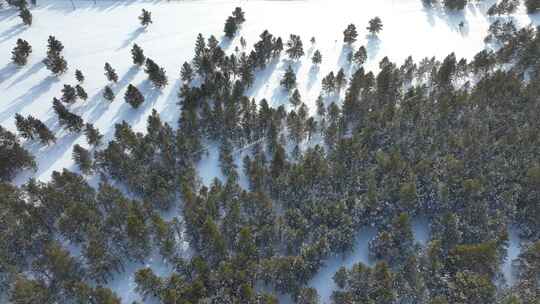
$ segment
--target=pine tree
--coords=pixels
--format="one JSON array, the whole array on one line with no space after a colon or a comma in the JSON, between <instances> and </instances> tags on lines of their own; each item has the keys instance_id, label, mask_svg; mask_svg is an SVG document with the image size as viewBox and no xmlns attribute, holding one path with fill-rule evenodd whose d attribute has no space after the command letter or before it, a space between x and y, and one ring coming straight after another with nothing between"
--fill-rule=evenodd
<instances>
[{"instance_id":1,"label":"pine tree","mask_svg":"<svg viewBox=\"0 0 540 304\"><path fill-rule=\"evenodd\" d=\"M38 119L33 119L32 122L33 127L39 138L41 143L45 145L48 145L56 142L56 137L48 127Z\"/></svg>"},{"instance_id":2,"label":"pine tree","mask_svg":"<svg viewBox=\"0 0 540 304\"><path fill-rule=\"evenodd\" d=\"M0 126L0 181L9 182L20 170L35 168L36 166L33 156L21 146L17 136Z\"/></svg>"},{"instance_id":3,"label":"pine tree","mask_svg":"<svg viewBox=\"0 0 540 304\"><path fill-rule=\"evenodd\" d=\"M465 7L467 3L467 0L443 0L443 1L445 8L453 10L463 10Z\"/></svg>"},{"instance_id":4,"label":"pine tree","mask_svg":"<svg viewBox=\"0 0 540 304\"><path fill-rule=\"evenodd\" d=\"M326 109L324 104L324 100L322 96L320 95L319 95L316 101L317 111L317 116L318 114L321 118L325 116L326 112Z\"/></svg>"},{"instance_id":5,"label":"pine tree","mask_svg":"<svg viewBox=\"0 0 540 304\"><path fill-rule=\"evenodd\" d=\"M88 97L87 93L81 85L77 84L75 88L77 96L84 101L86 101Z\"/></svg>"},{"instance_id":6,"label":"pine tree","mask_svg":"<svg viewBox=\"0 0 540 304\"><path fill-rule=\"evenodd\" d=\"M296 87L296 76L291 66L289 65L280 83L282 87L289 91L295 87Z\"/></svg>"},{"instance_id":7,"label":"pine tree","mask_svg":"<svg viewBox=\"0 0 540 304\"><path fill-rule=\"evenodd\" d=\"M109 86L105 86L104 90L103 91L103 97L107 100L111 102L114 100L115 96L114 92L113 91Z\"/></svg>"},{"instance_id":8,"label":"pine tree","mask_svg":"<svg viewBox=\"0 0 540 304\"><path fill-rule=\"evenodd\" d=\"M208 39L207 45L210 52L213 53L217 50L219 46L219 42L215 36L213 35L211 35Z\"/></svg>"},{"instance_id":9,"label":"pine tree","mask_svg":"<svg viewBox=\"0 0 540 304\"><path fill-rule=\"evenodd\" d=\"M62 52L64 47L62 43L53 36L49 36L48 39L48 53L60 53Z\"/></svg>"},{"instance_id":10,"label":"pine tree","mask_svg":"<svg viewBox=\"0 0 540 304\"><path fill-rule=\"evenodd\" d=\"M290 37L289 41L287 43L287 48L286 53L288 54L289 58L294 60L298 59L304 55L303 45L300 36L291 34Z\"/></svg>"},{"instance_id":11,"label":"pine tree","mask_svg":"<svg viewBox=\"0 0 540 304\"><path fill-rule=\"evenodd\" d=\"M184 62L181 69L181 78L183 82L189 83L192 81L193 77L193 70L191 66L188 62Z\"/></svg>"},{"instance_id":12,"label":"pine tree","mask_svg":"<svg viewBox=\"0 0 540 304\"><path fill-rule=\"evenodd\" d=\"M353 51L349 51L347 54L346 61L347 59L347 63L351 64L353 61L354 57L354 53Z\"/></svg>"},{"instance_id":13,"label":"pine tree","mask_svg":"<svg viewBox=\"0 0 540 304\"><path fill-rule=\"evenodd\" d=\"M345 86L347 81L343 68L341 68L338 72L335 79L335 83L338 90L344 87Z\"/></svg>"},{"instance_id":14,"label":"pine tree","mask_svg":"<svg viewBox=\"0 0 540 304\"><path fill-rule=\"evenodd\" d=\"M100 134L99 130L94 127L91 123L87 123L85 126L84 134L85 134L88 144L94 147L97 147L101 145L101 143L103 136L104 135Z\"/></svg>"},{"instance_id":15,"label":"pine tree","mask_svg":"<svg viewBox=\"0 0 540 304\"><path fill-rule=\"evenodd\" d=\"M238 175L236 171L236 164L234 163L234 159L232 154L233 152L233 148L231 142L225 138L222 143L220 147L219 159L220 163L220 167L225 177L232 177L233 179L237 179Z\"/></svg>"},{"instance_id":16,"label":"pine tree","mask_svg":"<svg viewBox=\"0 0 540 304\"><path fill-rule=\"evenodd\" d=\"M108 80L114 82L115 84L118 80L118 76L116 72L109 63L105 63L104 70L105 68L105 74Z\"/></svg>"},{"instance_id":17,"label":"pine tree","mask_svg":"<svg viewBox=\"0 0 540 304\"><path fill-rule=\"evenodd\" d=\"M140 16L139 17L140 22L143 27L147 27L148 25L152 23L151 14L152 13L144 9L142 9L142 12Z\"/></svg>"},{"instance_id":18,"label":"pine tree","mask_svg":"<svg viewBox=\"0 0 540 304\"><path fill-rule=\"evenodd\" d=\"M273 47L272 54L273 52L272 56L275 58L279 57L284 48L283 45L283 43L281 37L278 37L275 42Z\"/></svg>"},{"instance_id":19,"label":"pine tree","mask_svg":"<svg viewBox=\"0 0 540 304\"><path fill-rule=\"evenodd\" d=\"M367 58L367 52L364 46L362 46L354 53L353 58L354 62L359 66L363 65L366 62Z\"/></svg>"},{"instance_id":20,"label":"pine tree","mask_svg":"<svg viewBox=\"0 0 540 304\"><path fill-rule=\"evenodd\" d=\"M42 61L45 65L53 74L58 75L64 73L67 69L67 62L61 54L64 47L61 42L57 40L54 36L49 36L48 41L48 46L47 57Z\"/></svg>"},{"instance_id":21,"label":"pine tree","mask_svg":"<svg viewBox=\"0 0 540 304\"><path fill-rule=\"evenodd\" d=\"M236 24L240 25L244 23L245 21L245 15L241 8L240 7L236 7L232 14L233 17Z\"/></svg>"},{"instance_id":22,"label":"pine tree","mask_svg":"<svg viewBox=\"0 0 540 304\"><path fill-rule=\"evenodd\" d=\"M195 62L197 62L203 54L205 52L206 48L206 42L202 34L200 33L199 33L196 39L194 54L195 52L194 61Z\"/></svg>"},{"instance_id":23,"label":"pine tree","mask_svg":"<svg viewBox=\"0 0 540 304\"><path fill-rule=\"evenodd\" d=\"M487 13L489 16L500 15L503 13L500 11L498 6L497 3L495 3L488 9Z\"/></svg>"},{"instance_id":24,"label":"pine tree","mask_svg":"<svg viewBox=\"0 0 540 304\"><path fill-rule=\"evenodd\" d=\"M66 84L65 84L62 90L62 96L61 101L65 103L69 103L70 104L75 102L77 97L77 93L75 88L73 86Z\"/></svg>"},{"instance_id":25,"label":"pine tree","mask_svg":"<svg viewBox=\"0 0 540 304\"><path fill-rule=\"evenodd\" d=\"M75 163L79 168L83 174L88 174L91 172L92 164L92 158L90 152L79 145L77 143L73 148L72 157Z\"/></svg>"},{"instance_id":26,"label":"pine tree","mask_svg":"<svg viewBox=\"0 0 540 304\"><path fill-rule=\"evenodd\" d=\"M352 44L357 40L358 34L356 27L354 24L351 24L345 29L344 34L344 42L350 45L351 44Z\"/></svg>"},{"instance_id":27,"label":"pine tree","mask_svg":"<svg viewBox=\"0 0 540 304\"><path fill-rule=\"evenodd\" d=\"M132 58L133 62L135 65L142 66L145 62L146 58L143 51L141 47L136 44L134 44L131 50Z\"/></svg>"},{"instance_id":28,"label":"pine tree","mask_svg":"<svg viewBox=\"0 0 540 304\"><path fill-rule=\"evenodd\" d=\"M234 18L232 17L228 17L225 23L225 24L224 28L225 36L231 39L232 38L233 38L238 29L238 26Z\"/></svg>"},{"instance_id":29,"label":"pine tree","mask_svg":"<svg viewBox=\"0 0 540 304\"><path fill-rule=\"evenodd\" d=\"M315 117L310 117L306 122L306 129L308 137L308 140L311 140L313 134L317 132L317 121L313 118Z\"/></svg>"},{"instance_id":30,"label":"pine tree","mask_svg":"<svg viewBox=\"0 0 540 304\"><path fill-rule=\"evenodd\" d=\"M77 69L75 72L75 76L76 80L80 83L83 83L85 78L83 74L80 70Z\"/></svg>"},{"instance_id":31,"label":"pine tree","mask_svg":"<svg viewBox=\"0 0 540 304\"><path fill-rule=\"evenodd\" d=\"M13 284L12 290L9 296L9 302L15 304L47 303L53 301L52 299L54 298L53 291L48 287L44 281L40 280L28 279L22 275L18 276Z\"/></svg>"},{"instance_id":32,"label":"pine tree","mask_svg":"<svg viewBox=\"0 0 540 304\"><path fill-rule=\"evenodd\" d=\"M251 62L248 60L244 60L243 56L241 59L239 72L241 80L245 87L249 87L253 84L254 78L253 68Z\"/></svg>"},{"instance_id":33,"label":"pine tree","mask_svg":"<svg viewBox=\"0 0 540 304\"><path fill-rule=\"evenodd\" d=\"M59 120L59 123L71 132L81 132L83 125L83 121L81 117L68 111L66 107L57 99L53 97L53 108L57 115Z\"/></svg>"},{"instance_id":34,"label":"pine tree","mask_svg":"<svg viewBox=\"0 0 540 304\"><path fill-rule=\"evenodd\" d=\"M96 303L111 304L121 304L121 300L115 292L113 292L110 288L100 287L102 286L97 286L94 291L93 294L92 298L95 299ZM135 302L131 303L134 304L138 304Z\"/></svg>"},{"instance_id":35,"label":"pine tree","mask_svg":"<svg viewBox=\"0 0 540 304\"><path fill-rule=\"evenodd\" d=\"M32 51L32 48L29 43L25 40L19 38L16 43L16 45L13 50L12 53L12 61L16 64L20 66L22 66L26 65L28 57Z\"/></svg>"},{"instance_id":36,"label":"pine tree","mask_svg":"<svg viewBox=\"0 0 540 304\"><path fill-rule=\"evenodd\" d=\"M150 247L149 230L146 224L144 210L143 212L142 207L136 204L132 204L128 211L127 217L126 234L128 241L128 251L131 258L137 260L142 261L146 258L150 251Z\"/></svg>"},{"instance_id":37,"label":"pine tree","mask_svg":"<svg viewBox=\"0 0 540 304\"><path fill-rule=\"evenodd\" d=\"M129 84L126 91L124 96L125 102L129 103L132 107L136 109L137 108L144 102L144 97L136 87L131 84Z\"/></svg>"},{"instance_id":38,"label":"pine tree","mask_svg":"<svg viewBox=\"0 0 540 304\"><path fill-rule=\"evenodd\" d=\"M43 62L46 66L53 74L58 75L64 73L67 69L67 63L63 56L59 54L52 53L48 55L48 56Z\"/></svg>"},{"instance_id":39,"label":"pine tree","mask_svg":"<svg viewBox=\"0 0 540 304\"><path fill-rule=\"evenodd\" d=\"M135 274L136 292L140 294L145 300L148 296L152 296L157 297L159 293L162 288L163 283L161 279L156 275L154 273L151 268L146 268L138 270Z\"/></svg>"},{"instance_id":40,"label":"pine tree","mask_svg":"<svg viewBox=\"0 0 540 304\"><path fill-rule=\"evenodd\" d=\"M333 72L330 72L327 76L323 78L322 83L322 89L327 93L333 92L334 91L336 87L335 80L335 76Z\"/></svg>"},{"instance_id":41,"label":"pine tree","mask_svg":"<svg viewBox=\"0 0 540 304\"><path fill-rule=\"evenodd\" d=\"M168 81L165 72L165 70L157 65L154 61L149 58L146 61L145 71L147 74L149 79L154 85L155 86L160 89L165 86L167 85Z\"/></svg>"},{"instance_id":42,"label":"pine tree","mask_svg":"<svg viewBox=\"0 0 540 304\"><path fill-rule=\"evenodd\" d=\"M321 63L322 63L322 56L319 50L316 50L314 53L314 54L312 58L312 63L316 65L317 65Z\"/></svg>"},{"instance_id":43,"label":"pine tree","mask_svg":"<svg viewBox=\"0 0 540 304\"><path fill-rule=\"evenodd\" d=\"M289 99L289 101L293 107L297 107L298 106L302 103L301 98L301 96L298 89L295 89L293 92L293 93Z\"/></svg>"},{"instance_id":44,"label":"pine tree","mask_svg":"<svg viewBox=\"0 0 540 304\"><path fill-rule=\"evenodd\" d=\"M31 26L32 24L32 15L30 11L29 11L27 7L24 6L20 8L19 16L22 20L25 25Z\"/></svg>"},{"instance_id":45,"label":"pine tree","mask_svg":"<svg viewBox=\"0 0 540 304\"><path fill-rule=\"evenodd\" d=\"M56 141L55 137L48 127L39 120L30 115L26 118L19 114L15 114L15 120L16 120L15 124L18 131L23 138L31 140L34 140L36 136L39 138L41 143L47 145L51 143Z\"/></svg>"},{"instance_id":46,"label":"pine tree","mask_svg":"<svg viewBox=\"0 0 540 304\"><path fill-rule=\"evenodd\" d=\"M488 9L487 14L490 16L508 14L513 14L517 9L519 5L520 0L503 0L498 3L495 3Z\"/></svg>"},{"instance_id":47,"label":"pine tree","mask_svg":"<svg viewBox=\"0 0 540 304\"><path fill-rule=\"evenodd\" d=\"M369 25L366 29L370 32L371 35L376 35L382 30L383 26L382 21L379 17L375 17L369 21Z\"/></svg>"},{"instance_id":48,"label":"pine tree","mask_svg":"<svg viewBox=\"0 0 540 304\"><path fill-rule=\"evenodd\" d=\"M30 121L21 115L17 113L15 116L15 123L17 130L22 138L29 139L31 140L34 139L34 129Z\"/></svg>"}]
</instances>

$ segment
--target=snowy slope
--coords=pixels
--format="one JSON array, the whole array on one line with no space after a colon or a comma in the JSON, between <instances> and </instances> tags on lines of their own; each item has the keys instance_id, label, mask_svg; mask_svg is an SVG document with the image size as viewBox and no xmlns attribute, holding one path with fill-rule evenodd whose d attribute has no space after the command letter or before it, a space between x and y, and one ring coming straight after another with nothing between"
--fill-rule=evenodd
<instances>
[{"instance_id":1,"label":"snowy slope","mask_svg":"<svg viewBox=\"0 0 540 304\"><path fill-rule=\"evenodd\" d=\"M356 47L366 44L369 54L368 68L375 68L382 57L389 56L392 61L401 62L410 54L416 61L426 56L442 57L454 50L459 57L470 58L484 46L483 41L489 22L483 12L492 1L483 1L481 5L469 7L464 13L448 16L437 10L425 9L419 0L335 1L314 0L310 1L236 1L214 0L158 2L100 1L74 1L75 10L70 1L41 0L33 11L35 23L29 28L22 25L15 11L3 9L0 14L0 124L14 131L14 113L32 114L57 131L58 144L47 148L28 144L29 149L36 154L39 168L34 176L47 181L52 171L71 166L71 147L77 143L85 145L84 137L64 134L59 127L51 107L52 98L59 95L63 84L75 82L73 75L75 68L81 69L87 78L84 86L90 96L88 102L75 104L72 109L109 136L114 124L126 119L137 130L144 130L147 116L153 107L160 112L164 120L174 123L177 118L176 94L179 84L177 80L181 64L192 57L194 41L199 31L207 37L212 34L221 40L224 20L236 6L242 6L246 13L247 20L240 33L251 46L263 30L267 29L274 34L286 38L291 32L302 36L308 55L319 48L323 55L323 63L318 71L314 70L307 55L296 66L302 95L307 105L312 105L320 90L320 79L330 71L339 69L344 60L342 33L347 24L355 23L361 31ZM143 71L132 67L129 50L134 42L138 43L148 56L166 69L170 84L159 94L150 91ZM283 60L260 72L251 93L257 100L264 97L276 105L285 102L277 84L287 63ZM64 54L71 70L60 78L52 77L40 61L45 57L47 37L52 34L65 44ZM27 66L18 69L9 62L10 54L17 38L27 39L34 48ZM113 87L118 97L111 105L102 100L101 91L107 82L103 74L103 64L108 61L118 72L121 81ZM138 110L132 109L120 98L129 82L145 90L147 102ZM368 20L379 15L385 26L379 40L367 40L364 29ZM154 23L145 31L139 26L137 17L143 7L153 12ZM515 16L522 25L530 23L529 17L521 12ZM224 40L222 45L232 52L238 43L238 37L231 43ZM460 33L458 23L465 20L466 27ZM313 35L318 42L312 47L308 41ZM30 174L18 177L17 182L23 182Z\"/></svg>"},{"instance_id":2,"label":"snowy slope","mask_svg":"<svg viewBox=\"0 0 540 304\"><path fill-rule=\"evenodd\" d=\"M63 84L75 84L74 71L79 68L86 76L84 86L89 96L88 101L75 103L70 109L83 117L84 121L94 123L109 139L114 129L114 124L126 119L137 131L144 131L147 117L154 107L163 119L175 125L178 117L177 96L180 65L192 57L195 38L200 31L206 38L213 34L222 42L222 47L231 53L239 43L239 37L244 36L250 46L257 41L260 33L265 29L286 40L291 33L301 35L307 56L294 65L303 101L312 106L320 91L320 79L330 71L337 71L345 62L346 53L343 48L342 33L348 23L354 23L361 32L355 48L365 44L368 51L367 69L376 69L381 58L388 56L392 61L400 63L410 54L417 61L426 56L442 58L452 51L459 57L471 58L484 47L483 40L490 22L484 13L494 0L485 0L477 5L471 5L462 13L446 14L441 11L423 8L420 0L315 0L293 1L235 0L137 1L72 1L58 0L38 0L38 6L32 9L34 24L30 28L23 26L14 9L0 9L0 124L15 132L14 114L32 115L40 119L57 133L58 143L49 147L25 142L25 147L35 154L38 165L38 172L26 172L16 178L17 183L23 183L31 176L47 181L52 171L73 167L71 156L73 144L87 145L84 136L68 134L61 129L52 108L52 98L59 95ZM287 101L279 88L279 80L288 62L284 58L259 73L250 94L257 99L267 98L273 106ZM160 92L152 91L143 71L134 67L131 61L130 50L133 43L139 44L147 56L166 69L170 84ZM55 35L65 46L63 53L69 64L69 72L59 77L53 77L41 62L46 52L46 42L49 35ZM247 20L236 38L231 42L223 38L223 23L236 6L241 6L246 13ZM11 51L18 37L32 44L33 51L26 66L20 69L10 63ZM205 183L210 183L213 177L219 177L217 150L212 149L199 165L200 175ZM108 83L104 75L103 64L108 61L116 70L120 79L113 87L117 97L111 104L103 100L101 91ZM136 111L122 101L124 91L129 83L139 86L147 101ZM368 39L364 29L369 19L376 16L382 17L384 28L378 40ZM152 11L153 23L145 30L141 29L137 18L142 8ZM540 23L538 16L533 21L521 9L514 17L519 24ZM323 54L323 62L319 69L313 69L310 57L317 48ZM138 298L125 286L119 286L115 281L116 290L129 301ZM313 35L317 41L313 46L308 42ZM463 21L466 25L460 32L458 24Z\"/></svg>"}]
</instances>

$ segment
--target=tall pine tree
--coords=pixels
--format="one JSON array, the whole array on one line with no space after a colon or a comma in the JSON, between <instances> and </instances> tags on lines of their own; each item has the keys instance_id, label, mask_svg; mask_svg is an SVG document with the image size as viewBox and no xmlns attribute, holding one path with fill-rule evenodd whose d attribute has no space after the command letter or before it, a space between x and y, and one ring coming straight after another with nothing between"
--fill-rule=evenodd
<instances>
[{"instance_id":1,"label":"tall pine tree","mask_svg":"<svg viewBox=\"0 0 540 304\"><path fill-rule=\"evenodd\" d=\"M140 22L143 27L147 27L148 25L152 23L151 12L148 11L144 9L143 8L141 14L139 17Z\"/></svg>"},{"instance_id":2,"label":"tall pine tree","mask_svg":"<svg viewBox=\"0 0 540 304\"><path fill-rule=\"evenodd\" d=\"M132 58L133 62L135 65L142 66L145 62L145 60L146 58L142 49L139 45L135 44L134 44L131 50Z\"/></svg>"},{"instance_id":3,"label":"tall pine tree","mask_svg":"<svg viewBox=\"0 0 540 304\"><path fill-rule=\"evenodd\" d=\"M105 63L104 70L105 68L105 74L108 80L114 82L115 84L118 80L118 76L116 72L109 63Z\"/></svg>"},{"instance_id":4,"label":"tall pine tree","mask_svg":"<svg viewBox=\"0 0 540 304\"><path fill-rule=\"evenodd\" d=\"M291 66L289 65L280 83L282 87L289 91L296 87L296 76Z\"/></svg>"},{"instance_id":5,"label":"tall pine tree","mask_svg":"<svg viewBox=\"0 0 540 304\"><path fill-rule=\"evenodd\" d=\"M32 48L29 43L25 40L19 38L16 43L16 45L13 50L12 53L12 61L16 64L20 66L22 66L26 65L28 57L32 51Z\"/></svg>"},{"instance_id":6,"label":"tall pine tree","mask_svg":"<svg viewBox=\"0 0 540 304\"><path fill-rule=\"evenodd\" d=\"M136 87L131 84L129 84L126 91L124 96L125 102L129 103L132 107L136 109L137 108L144 102L144 97L141 93Z\"/></svg>"}]
</instances>

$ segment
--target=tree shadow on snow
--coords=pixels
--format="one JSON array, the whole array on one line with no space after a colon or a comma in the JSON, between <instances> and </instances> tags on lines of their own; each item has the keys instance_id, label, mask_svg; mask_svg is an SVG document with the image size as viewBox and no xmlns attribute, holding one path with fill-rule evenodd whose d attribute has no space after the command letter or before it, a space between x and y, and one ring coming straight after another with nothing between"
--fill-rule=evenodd
<instances>
[{"instance_id":1,"label":"tree shadow on snow","mask_svg":"<svg viewBox=\"0 0 540 304\"><path fill-rule=\"evenodd\" d=\"M273 91L273 92L269 101L270 106L278 108L281 104L285 106L289 104L289 98L290 94L287 90L280 86L277 86Z\"/></svg>"},{"instance_id":2,"label":"tree shadow on snow","mask_svg":"<svg viewBox=\"0 0 540 304\"><path fill-rule=\"evenodd\" d=\"M19 12L18 9L12 8L10 6L10 8L2 10L0 10L0 22L10 20L8 19L12 19L18 16Z\"/></svg>"},{"instance_id":3,"label":"tree shadow on snow","mask_svg":"<svg viewBox=\"0 0 540 304\"><path fill-rule=\"evenodd\" d=\"M120 90L127 86L134 79L141 69L141 67L135 66L131 66L128 70L117 83L115 86L118 90Z\"/></svg>"},{"instance_id":4,"label":"tree shadow on snow","mask_svg":"<svg viewBox=\"0 0 540 304\"><path fill-rule=\"evenodd\" d=\"M51 169L57 161L63 158L66 153L72 149L74 143L80 137L82 133L71 133L61 134L65 131L58 131L60 132L55 132L58 140L47 147L36 141L30 141L25 144L25 148L34 155L37 166L37 170L27 177L25 174L18 179L28 180L31 176L39 177L44 173ZM58 128L62 128L59 125Z\"/></svg>"},{"instance_id":5,"label":"tree shadow on snow","mask_svg":"<svg viewBox=\"0 0 540 304\"><path fill-rule=\"evenodd\" d=\"M224 35L220 38L218 46L224 51L227 51L230 47L237 36L237 34L234 34L236 35L233 38L229 38Z\"/></svg>"},{"instance_id":6,"label":"tree shadow on snow","mask_svg":"<svg viewBox=\"0 0 540 304\"><path fill-rule=\"evenodd\" d=\"M280 105L288 105L289 96L290 92L288 92L279 84L272 92L270 97L269 104L272 106L277 107ZM289 66L292 68L293 72L297 75L302 63L300 60L296 60L286 59L277 71L280 73L279 78L279 83Z\"/></svg>"},{"instance_id":7,"label":"tree shadow on snow","mask_svg":"<svg viewBox=\"0 0 540 304\"><path fill-rule=\"evenodd\" d=\"M302 65L302 61L300 60L285 59L283 62L284 63L282 68L284 73L289 65L292 69L295 74L297 74L300 69Z\"/></svg>"},{"instance_id":8,"label":"tree shadow on snow","mask_svg":"<svg viewBox=\"0 0 540 304\"><path fill-rule=\"evenodd\" d=\"M381 41L377 36L373 35L367 35L367 40L366 49L368 58L372 58L372 59L376 58L379 52L380 48Z\"/></svg>"},{"instance_id":9,"label":"tree shadow on snow","mask_svg":"<svg viewBox=\"0 0 540 304\"><path fill-rule=\"evenodd\" d=\"M342 68L346 73L351 68L351 64L348 61L348 57L350 53L355 51L351 45L343 44L339 55L337 65L338 63L338 68Z\"/></svg>"},{"instance_id":10,"label":"tree shadow on snow","mask_svg":"<svg viewBox=\"0 0 540 304\"><path fill-rule=\"evenodd\" d=\"M8 87L9 88L23 81L30 76L36 73L44 67L46 66L40 61L41 62L38 62L33 65L22 74L14 80L11 83ZM1 84L1 80L0 82Z\"/></svg>"},{"instance_id":11,"label":"tree shadow on snow","mask_svg":"<svg viewBox=\"0 0 540 304\"><path fill-rule=\"evenodd\" d=\"M23 143L24 148L34 155L37 166L35 171L28 170L20 174L15 178L14 182L19 185L26 183L32 177L40 179L43 174L51 169L56 162L57 161L63 158L67 151L71 151L74 144L82 135L84 133L72 133L65 130L63 128L59 123L56 115L52 115L45 121L42 122L55 134L57 141L48 145L44 145L37 140L28 140ZM74 171L79 171L73 165L65 168Z\"/></svg>"},{"instance_id":12,"label":"tree shadow on snow","mask_svg":"<svg viewBox=\"0 0 540 304\"><path fill-rule=\"evenodd\" d=\"M40 96L48 91L54 83L58 82L60 80L54 76L48 76L38 84L34 86L22 95L16 98L8 107L4 108L0 114L0 122L11 117L15 114L19 112L27 106L36 101Z\"/></svg>"},{"instance_id":13,"label":"tree shadow on snow","mask_svg":"<svg viewBox=\"0 0 540 304\"><path fill-rule=\"evenodd\" d=\"M145 80L141 83L137 87L144 96L145 98L144 102L136 109L132 108L128 103L122 101L123 103L120 107L115 115L112 120L112 123L120 122L125 121L131 125L137 124L140 120L142 115L148 111L154 105L158 98L162 95L162 91L159 89L154 87L149 80Z\"/></svg>"},{"instance_id":14,"label":"tree shadow on snow","mask_svg":"<svg viewBox=\"0 0 540 304\"><path fill-rule=\"evenodd\" d=\"M28 26L24 25L23 23L15 25L1 33L0 34L0 43L6 42L7 41L16 36L20 35L20 34L28 29Z\"/></svg>"},{"instance_id":15,"label":"tree shadow on snow","mask_svg":"<svg viewBox=\"0 0 540 304\"><path fill-rule=\"evenodd\" d=\"M276 58L269 62L264 69L255 72L254 82L252 86L248 89L246 95L249 96L256 96L259 91L269 87L269 80L276 70L280 62L280 60Z\"/></svg>"},{"instance_id":16,"label":"tree shadow on snow","mask_svg":"<svg viewBox=\"0 0 540 304\"><path fill-rule=\"evenodd\" d=\"M95 94L80 108L81 113L87 113L88 109L92 109L87 118L86 117L87 122L95 123L109 108L110 102L103 98L103 88ZM118 101L120 97L116 96L113 102ZM117 92L114 93L117 94Z\"/></svg>"},{"instance_id":17,"label":"tree shadow on snow","mask_svg":"<svg viewBox=\"0 0 540 304\"><path fill-rule=\"evenodd\" d=\"M179 79L176 79L170 90L169 95L165 99L165 106L160 113L161 118L164 122L168 122L170 125L174 127L179 117L178 98L178 93L183 82Z\"/></svg>"},{"instance_id":18,"label":"tree shadow on snow","mask_svg":"<svg viewBox=\"0 0 540 304\"><path fill-rule=\"evenodd\" d=\"M144 27L140 27L130 33L128 37L117 50L117 51L125 48L131 45L141 34L145 32L145 28Z\"/></svg>"},{"instance_id":19,"label":"tree shadow on snow","mask_svg":"<svg viewBox=\"0 0 540 304\"><path fill-rule=\"evenodd\" d=\"M490 17L487 14L488 9L494 4L497 3L497 0L482 0L484 1L480 1L473 3L469 3L466 8L467 9L475 16L479 14L486 17Z\"/></svg>"},{"instance_id":20,"label":"tree shadow on snow","mask_svg":"<svg viewBox=\"0 0 540 304\"><path fill-rule=\"evenodd\" d=\"M307 86L308 90L311 89L318 79L318 75L320 70L320 66L318 65L312 65L312 66L309 71L308 80Z\"/></svg>"},{"instance_id":21,"label":"tree shadow on snow","mask_svg":"<svg viewBox=\"0 0 540 304\"><path fill-rule=\"evenodd\" d=\"M21 70L19 67L12 63L9 63L4 66L4 67L0 69L0 83L2 83L10 78L16 74Z\"/></svg>"},{"instance_id":22,"label":"tree shadow on snow","mask_svg":"<svg viewBox=\"0 0 540 304\"><path fill-rule=\"evenodd\" d=\"M486 11L492 4L496 2L495 0L491 0L476 4L470 4L463 10L450 10L446 9L439 4L424 5L423 10L426 16L429 26L435 26L437 18L442 21L453 31L460 32L462 36L467 36L469 32L469 25L465 15L465 10L469 11L473 15L481 14L487 18Z\"/></svg>"},{"instance_id":23,"label":"tree shadow on snow","mask_svg":"<svg viewBox=\"0 0 540 304\"><path fill-rule=\"evenodd\" d=\"M88 109L92 109L87 119L88 121L93 123L99 119L109 108L110 102L103 98L103 89L101 89L86 102L80 109L81 114L87 113ZM140 70L140 67L132 66L122 77L115 85L111 87L115 94L115 99L111 102L124 102L124 98L122 94L124 90L123 89L133 80Z\"/></svg>"},{"instance_id":24,"label":"tree shadow on snow","mask_svg":"<svg viewBox=\"0 0 540 304\"><path fill-rule=\"evenodd\" d=\"M313 53L315 50L315 46L314 44L310 44L310 46L306 53L306 57L311 60Z\"/></svg>"}]
</instances>

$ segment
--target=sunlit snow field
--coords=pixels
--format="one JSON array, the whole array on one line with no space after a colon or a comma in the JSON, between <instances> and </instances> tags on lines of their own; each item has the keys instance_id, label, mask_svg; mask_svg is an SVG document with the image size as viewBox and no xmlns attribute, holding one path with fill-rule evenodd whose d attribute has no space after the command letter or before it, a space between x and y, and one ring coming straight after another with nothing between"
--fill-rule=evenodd
<instances>
[{"instance_id":1,"label":"sunlit snow field","mask_svg":"<svg viewBox=\"0 0 540 304\"><path fill-rule=\"evenodd\" d=\"M302 37L306 54L299 63L295 64L300 92L304 100L313 112L315 100L320 93L321 77L346 65L346 51L343 45L343 29L352 22L359 28L359 38L354 47L365 45L368 52L367 70L376 70L380 60L385 56L400 65L410 54L416 62L427 56L441 59L453 51L457 57L471 58L485 46L483 40L492 21L484 14L494 0L486 0L468 6L463 13L448 14L441 10L424 8L420 0L314 0L292 1L251 0L247 1L212 0L159 1L68 1L38 0L38 6L32 9L33 23L31 27L24 26L14 9L0 9L0 125L15 131L14 114L31 115L41 120L56 133L57 143L46 148L36 143L25 143L25 147L35 155L38 166L37 172L26 172L16 177L15 182L22 185L31 176L47 181L52 172L64 168L75 170L71 156L73 145L78 144L88 147L83 134L70 134L62 130L52 108L52 99L59 96L63 84L75 84L74 71L79 68L86 77L84 86L89 96L88 100L70 106L70 110L82 116L85 122L93 123L109 139L112 135L115 124L124 120L133 125L135 131L145 131L146 118L155 108L164 120L175 126L178 118L177 94L180 84L179 77L181 64L192 59L196 34L201 33L207 38L214 34L226 52L234 52L242 35L247 41L248 48L254 44L265 29L286 40L291 33ZM288 103L278 83L288 62L283 56L280 61L257 73L255 83L248 93L257 100L265 98L274 106ZM331 277L340 265L350 266L357 261L367 262L367 241L374 231L362 231L358 238L356 251L343 259L339 256L329 261L328 267L309 283L318 289L323 299L328 300L333 284ZM130 50L134 42L139 44L147 56L166 69L170 84L159 93L151 89L142 70L132 65ZM45 56L48 35L55 35L65 46L63 53L69 65L69 72L59 77L52 76L41 62ZM231 42L223 36L223 23L236 6L242 6L247 19L237 36ZM211 147L199 165L199 175L206 185L215 177L220 177L217 148ZM140 299L133 291L132 269L119 277L109 285L128 303ZM11 62L11 51L18 37L27 40L32 46L33 51L26 66L17 69ZM102 88L108 84L102 67L108 61L119 74L119 82L112 87L118 98L110 104L102 99ZM138 110L132 109L122 98L125 89L129 83L136 85L145 95L146 101ZM368 39L366 28L368 20L376 16L382 19L384 27L378 39ZM521 26L540 23L540 16L527 16L521 8L512 18ZM146 30L142 29L137 18L142 8L152 11L153 23ZM419 243L423 243L428 239L426 222L414 226ZM311 63L311 55L317 48L323 54L323 63L315 70ZM170 269L157 260L147 262L161 274L166 274ZM236 153L238 165L243 153ZM512 252L513 257L518 253L516 244ZM309 41L311 37L317 38L313 46Z\"/></svg>"}]
</instances>

